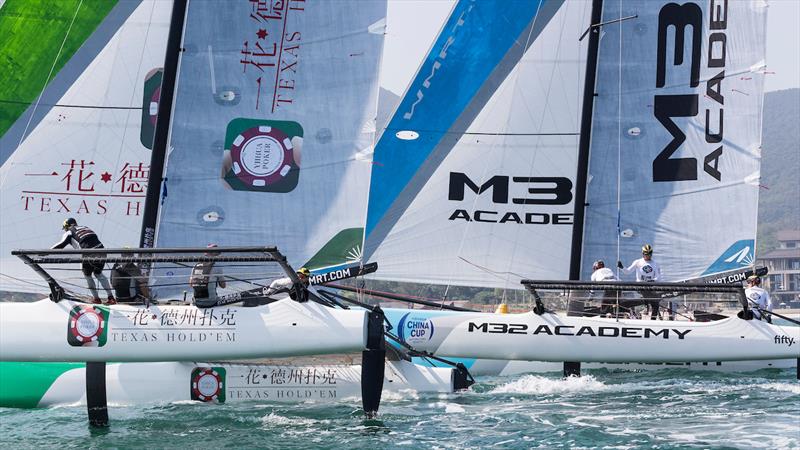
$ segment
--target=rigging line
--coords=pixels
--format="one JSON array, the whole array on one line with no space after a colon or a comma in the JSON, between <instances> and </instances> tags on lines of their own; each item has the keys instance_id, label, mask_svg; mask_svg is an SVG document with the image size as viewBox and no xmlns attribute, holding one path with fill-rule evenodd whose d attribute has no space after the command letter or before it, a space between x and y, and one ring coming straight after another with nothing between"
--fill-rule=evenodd
<instances>
[{"instance_id":1,"label":"rigging line","mask_svg":"<svg viewBox=\"0 0 800 450\"><path fill-rule=\"evenodd\" d=\"M505 275L509 276L512 275L520 278L520 280L526 278L526 277L517 273L510 271L500 271L494 270L484 266L479 265L468 260L460 256L459 255L459 259L487 273L495 276L502 279L502 276Z\"/></svg>"},{"instance_id":2,"label":"rigging line","mask_svg":"<svg viewBox=\"0 0 800 450\"><path fill-rule=\"evenodd\" d=\"M44 288L42 289L47 289L48 287L40 282L35 282L16 277L3 273L0 272L0 276L8 278L19 282L28 284Z\"/></svg>"},{"instance_id":3,"label":"rigging line","mask_svg":"<svg viewBox=\"0 0 800 450\"><path fill-rule=\"evenodd\" d=\"M39 103L40 106L83 109L97 109L101 110L105 109L112 110L142 110L142 106L99 106L91 105L69 104L65 104L57 103L53 104L49 103ZM13 104L30 105L31 102L11 100L0 99L0 104Z\"/></svg>"},{"instance_id":4,"label":"rigging line","mask_svg":"<svg viewBox=\"0 0 800 450\"><path fill-rule=\"evenodd\" d=\"M59 49L54 59L49 72L41 89L39 95L27 122L16 148L19 148L24 140L37 110L42 97L51 78L69 35L82 5L83 0L80 1L76 8L75 12ZM4 185L8 175L6 175L0 182L0 186ZM16 153L16 149L11 154L10 158L13 158L14 153Z\"/></svg>"},{"instance_id":5,"label":"rigging line","mask_svg":"<svg viewBox=\"0 0 800 450\"><path fill-rule=\"evenodd\" d=\"M270 286L258 283L248 281L234 277L231 275L227 275L223 273L222 276L229 278L234 281L244 282L245 283L264 288L268 288ZM188 268L190 267L183 263L177 262L176 264L183 267ZM258 275L258 273L245 273L245 275ZM257 280L262 278L256 278L253 280Z\"/></svg>"},{"instance_id":6,"label":"rigging line","mask_svg":"<svg viewBox=\"0 0 800 450\"><path fill-rule=\"evenodd\" d=\"M619 29L618 68L618 109L617 120L618 124L617 141L617 178L616 182L617 212L616 254L617 261L620 261L621 253L621 235L622 231L621 226L621 166L622 162L621 151L621 137L622 129L621 120L622 98L622 63L623 41L622 37L623 33L623 28L620 24ZM619 267L616 271L617 278L619 278L620 272ZM620 8L623 0L620 0Z\"/></svg>"}]
</instances>

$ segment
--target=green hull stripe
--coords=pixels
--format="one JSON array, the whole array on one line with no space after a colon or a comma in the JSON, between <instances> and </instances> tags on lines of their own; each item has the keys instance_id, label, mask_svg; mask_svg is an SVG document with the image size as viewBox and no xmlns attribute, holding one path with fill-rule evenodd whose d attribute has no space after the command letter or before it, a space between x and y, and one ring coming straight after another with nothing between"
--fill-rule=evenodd
<instances>
[{"instance_id":1,"label":"green hull stripe","mask_svg":"<svg viewBox=\"0 0 800 450\"><path fill-rule=\"evenodd\" d=\"M57 378L69 370L86 367L84 363L49 363L27 362L0 362L0 407L31 408L37 407L41 399Z\"/></svg>"}]
</instances>

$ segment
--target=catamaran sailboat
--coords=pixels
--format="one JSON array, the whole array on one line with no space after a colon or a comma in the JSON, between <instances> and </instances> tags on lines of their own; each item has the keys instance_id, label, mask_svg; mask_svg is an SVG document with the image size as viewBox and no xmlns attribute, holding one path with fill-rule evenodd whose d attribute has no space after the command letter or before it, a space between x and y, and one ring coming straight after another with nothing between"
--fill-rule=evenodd
<instances>
[{"instance_id":1,"label":"catamaran sailboat","mask_svg":"<svg viewBox=\"0 0 800 450\"><path fill-rule=\"evenodd\" d=\"M755 260L756 215L741 212L757 210L764 61L765 4L689 2L681 5L669 2L604 0L591 2L513 3L499 11L489 3L457 2L375 147L364 255L382 266L373 278L389 281L509 289L519 288L521 279L589 279L591 260L633 260L645 242L653 245L667 281L683 281L748 268ZM688 342L678 337L721 334L717 338L756 339L759 343L749 348L725 349L662 353L646 346L668 340L636 339L648 330L666 333L669 323L605 324L606 319L555 318L549 315L502 316L418 311L389 311L395 330L409 323L419 324L429 349L466 358L552 359L556 354L569 361L690 361L781 357L796 365L797 350L787 344L797 335L797 327L778 327L732 318L713 324L691 323L671 328L669 348ZM597 341L599 348L581 347L579 338L546 334L575 327L588 327L579 337ZM620 336L601 336L595 326L611 326ZM620 335L627 326L636 328L628 340ZM736 300L736 288L730 288L728 300Z\"/></svg>"},{"instance_id":2,"label":"catamaran sailboat","mask_svg":"<svg viewBox=\"0 0 800 450\"><path fill-rule=\"evenodd\" d=\"M352 210L365 210L369 164L358 155L368 154L373 141L378 62L383 39L386 2L347 4L288 2L272 5L243 3L236 6L223 2L174 2L167 43L165 18L169 13L166 2L146 1L117 7L98 29L105 33L115 24L129 39L91 40L98 53L80 56L95 63L75 68L73 82L86 92L94 86L87 79L101 75L96 66L139 67L145 85L121 86L130 98L141 98L142 110L125 116L126 130L141 121L142 134L130 132L154 156L136 170L112 175L122 188L110 198L134 198L136 202L114 208L115 221L144 212L141 245L158 247L152 254L213 242L226 246L279 241L297 266L326 267L359 257L362 221ZM186 305L103 306L85 305L50 285L52 299L28 304L4 304L0 358L9 361L98 361L87 365L87 403L92 411L105 404L104 380L127 387L126 379L114 377L141 369L112 369L108 378L102 361L184 361L313 354L362 350L366 339L374 352L364 358L362 379L384 378L382 329L376 312L336 310L313 303L300 303L286 299L244 310L233 306L218 310L202 310ZM157 280L182 280L178 283L156 283L152 291L162 299L179 299L192 261L206 258L195 249L194 259L151 256L139 260ZM410 370L408 362L395 362L393 378L419 389L453 390L453 371ZM26 137L27 126L11 159L3 165L4 197L8 183L22 184L15 166L37 160L53 148ZM94 161L73 162L66 190L89 190ZM34 268L50 257L73 263L92 257L91 252L20 252ZM64 216L44 213L35 223L37 239L59 226ZM366 411L376 411L380 386L360 383ZM130 243L108 229L96 226L92 217L78 215L80 221L97 229L106 243ZM126 259L139 250L103 249L106 263ZM108 104L100 94L96 108L102 114L138 106ZM341 180L365 182L353 195L340 195ZM182 374L185 367L172 366L188 396L190 383ZM330 22L329 17L341 8L352 9L345 19ZM7 279L40 289L41 284L16 275ZM54 101L53 116L75 101ZM253 227L279 215L281 226ZM277 276L295 276L284 259ZM62 119L43 122L42 129L59 129ZM164 42L168 49L163 71L149 67L162 62ZM156 24L158 33L141 32L141 24ZM107 137L103 128L86 119L88 128ZM2 214L4 231L11 226L12 213ZM254 250L274 258L277 249ZM143 185L149 175L148 197L144 200ZM98 214L111 213L101 201ZM76 153L96 146L76 146ZM227 373L242 369L225 365ZM7 373L20 367L2 366Z\"/></svg>"}]
</instances>

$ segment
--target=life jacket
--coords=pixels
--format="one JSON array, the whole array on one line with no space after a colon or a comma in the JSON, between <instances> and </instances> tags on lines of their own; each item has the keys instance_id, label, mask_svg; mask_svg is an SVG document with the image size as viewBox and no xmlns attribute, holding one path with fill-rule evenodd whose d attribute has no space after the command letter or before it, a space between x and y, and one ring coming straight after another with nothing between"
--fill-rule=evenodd
<instances>
[{"instance_id":1,"label":"life jacket","mask_svg":"<svg viewBox=\"0 0 800 450\"><path fill-rule=\"evenodd\" d=\"M198 262L193 269L189 281L190 287L192 287L194 291L194 298L209 298L209 286L210 276L215 262Z\"/></svg>"},{"instance_id":2,"label":"life jacket","mask_svg":"<svg viewBox=\"0 0 800 450\"><path fill-rule=\"evenodd\" d=\"M94 231L88 227L84 226L74 226L69 229L72 238L78 243L80 248L101 248L102 244Z\"/></svg>"}]
</instances>

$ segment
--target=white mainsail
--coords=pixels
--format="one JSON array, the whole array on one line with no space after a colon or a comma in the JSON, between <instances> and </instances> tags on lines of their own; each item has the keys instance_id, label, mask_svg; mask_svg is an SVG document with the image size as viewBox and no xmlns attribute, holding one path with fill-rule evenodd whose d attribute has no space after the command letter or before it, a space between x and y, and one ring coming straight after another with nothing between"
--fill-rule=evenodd
<instances>
[{"instance_id":1,"label":"white mainsail","mask_svg":"<svg viewBox=\"0 0 800 450\"><path fill-rule=\"evenodd\" d=\"M172 3L155 0L119 2L45 87L37 99L0 138L2 165L0 174L0 290L23 292L47 292L47 286L24 264L10 253L12 249L47 247L58 240L62 223L68 216L95 230L108 248L137 244L150 165L153 127L160 83L159 69L163 64ZM42 65L49 68L53 61L45 61Z\"/></svg>"},{"instance_id":2,"label":"white mainsail","mask_svg":"<svg viewBox=\"0 0 800 450\"><path fill-rule=\"evenodd\" d=\"M220 1L189 2L176 90L155 246L182 246L212 243L223 245L278 243L295 266L323 267L360 259L378 92L378 74L387 3L351 1L236 2Z\"/></svg>"},{"instance_id":3,"label":"white mainsail","mask_svg":"<svg viewBox=\"0 0 800 450\"><path fill-rule=\"evenodd\" d=\"M588 279L593 259L629 261L638 257L642 245L649 242L655 249L654 259L660 263L666 280L682 280L744 267L754 264L760 162L767 2L692 1L679 4L666 1L604 0L603 22L631 16L637 17L602 27L592 133L583 254L582 278Z\"/></svg>"},{"instance_id":4,"label":"white mainsail","mask_svg":"<svg viewBox=\"0 0 800 450\"><path fill-rule=\"evenodd\" d=\"M372 172L365 247L365 257L380 264L376 278L399 281L511 288L519 288L519 279L527 277L560 278L568 276L574 205L573 199L583 73L586 45L577 39L588 22L591 3L577 1L492 2L457 1L377 143Z\"/></svg>"}]
</instances>

